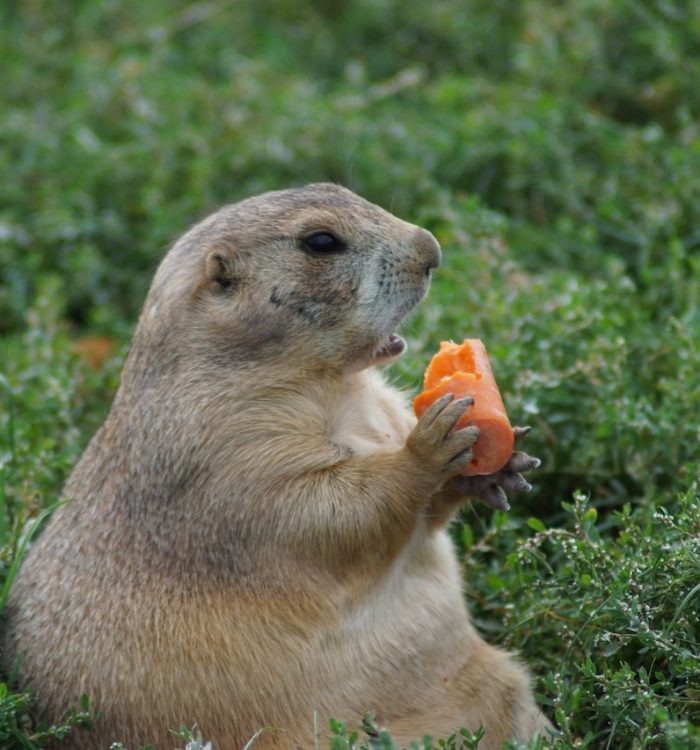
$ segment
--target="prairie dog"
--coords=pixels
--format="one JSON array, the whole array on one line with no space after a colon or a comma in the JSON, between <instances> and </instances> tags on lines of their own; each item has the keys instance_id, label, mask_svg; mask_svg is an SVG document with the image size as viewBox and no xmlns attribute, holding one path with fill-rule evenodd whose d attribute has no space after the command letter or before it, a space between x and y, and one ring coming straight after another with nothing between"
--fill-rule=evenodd
<instances>
[{"instance_id":1,"label":"prairie dog","mask_svg":"<svg viewBox=\"0 0 700 750\"><path fill-rule=\"evenodd\" d=\"M118 740L133 748L153 742L159 750L174 745L167 729L196 723L217 750L239 750L261 727L276 727L255 739L255 750L311 748L314 711L323 729L331 716L355 726L369 710L404 744L428 734L444 737L461 727L486 727L484 750L496 748L508 737L529 738L546 724L532 699L527 672L509 655L486 644L473 629L465 607L457 559L443 527L453 509L466 500L451 481L470 460L476 429L449 430L468 404L438 402L417 423L401 394L387 384L374 366L401 354L405 344L396 332L401 321L424 297L441 252L433 236L334 184L319 184L266 194L221 209L186 233L164 257L147 296L110 414L89 445L65 486L64 496L74 501L58 509L25 560L11 593L3 637L4 667L19 663L21 684L33 692L42 716L56 720L84 692L102 714L94 733L78 733L61 748L98 749Z\"/></svg>"}]
</instances>

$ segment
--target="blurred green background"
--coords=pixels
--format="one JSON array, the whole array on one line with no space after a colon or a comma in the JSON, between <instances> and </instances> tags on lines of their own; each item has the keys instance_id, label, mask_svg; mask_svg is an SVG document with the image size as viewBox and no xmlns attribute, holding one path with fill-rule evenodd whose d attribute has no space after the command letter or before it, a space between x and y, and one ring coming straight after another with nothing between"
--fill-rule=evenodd
<instances>
[{"instance_id":1,"label":"blurred green background","mask_svg":"<svg viewBox=\"0 0 700 750\"><path fill-rule=\"evenodd\" d=\"M535 426L527 448L544 459L530 496L514 500L511 515L467 509L454 533L470 572L467 594L480 627L495 641L520 649L541 677L538 688L571 747L695 747L700 713L698 554L700 405L700 4L692 0L581 0L569 3L528 0L329 0L54 2L4 0L0 10L0 441L0 539L7 570L26 519L57 498L62 482L109 406L129 335L158 261L180 232L219 206L258 192L322 180L338 181L405 219L427 226L441 241L445 255L428 300L406 329L410 351L389 373L400 386L416 391L427 359L441 339L481 336L488 346L513 421ZM116 343L116 353L96 372L72 351L87 334Z\"/></svg>"}]
</instances>

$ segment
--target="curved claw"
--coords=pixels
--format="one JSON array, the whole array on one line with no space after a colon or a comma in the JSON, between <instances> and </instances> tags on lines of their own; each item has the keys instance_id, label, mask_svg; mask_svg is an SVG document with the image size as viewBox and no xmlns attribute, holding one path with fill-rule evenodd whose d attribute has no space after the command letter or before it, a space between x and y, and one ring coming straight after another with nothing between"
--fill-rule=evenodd
<instances>
[{"instance_id":1,"label":"curved claw","mask_svg":"<svg viewBox=\"0 0 700 750\"><path fill-rule=\"evenodd\" d=\"M531 432L532 428L531 426L525 426L523 427L517 426L513 427L513 431L516 445L519 442Z\"/></svg>"},{"instance_id":2,"label":"curved claw","mask_svg":"<svg viewBox=\"0 0 700 750\"><path fill-rule=\"evenodd\" d=\"M541 460L535 457L533 457L523 452L514 452L506 466L505 469L512 472L520 473L538 468L541 464Z\"/></svg>"},{"instance_id":3,"label":"curved claw","mask_svg":"<svg viewBox=\"0 0 700 750\"><path fill-rule=\"evenodd\" d=\"M496 484L492 484L487 486L482 494L478 496L486 505L492 508L506 511L510 509L506 493L502 487Z\"/></svg>"},{"instance_id":4,"label":"curved claw","mask_svg":"<svg viewBox=\"0 0 700 750\"><path fill-rule=\"evenodd\" d=\"M460 494L478 499L486 505L495 509L508 510L510 507L508 503L506 494L503 485L503 476L500 472L496 474L485 476L459 476L453 480L455 488ZM519 475L510 475L514 477Z\"/></svg>"},{"instance_id":5,"label":"curved claw","mask_svg":"<svg viewBox=\"0 0 700 750\"><path fill-rule=\"evenodd\" d=\"M532 485L527 482L521 474L517 473L510 473L508 474L504 474L500 481L500 485L506 493L512 494L516 493L529 492L532 490Z\"/></svg>"}]
</instances>

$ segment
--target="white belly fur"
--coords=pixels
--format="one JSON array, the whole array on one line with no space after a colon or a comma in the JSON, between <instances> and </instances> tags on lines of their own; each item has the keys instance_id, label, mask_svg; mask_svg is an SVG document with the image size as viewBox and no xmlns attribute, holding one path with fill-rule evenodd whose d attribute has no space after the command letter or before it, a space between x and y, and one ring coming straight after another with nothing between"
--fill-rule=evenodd
<instances>
[{"instance_id":1,"label":"white belly fur","mask_svg":"<svg viewBox=\"0 0 700 750\"><path fill-rule=\"evenodd\" d=\"M406 683L413 685L418 703L422 694L427 701L437 683L454 672L468 657L475 634L469 620L464 602L461 575L453 545L445 531L429 531L421 519L410 541L383 576L346 603L336 644L339 661L346 672L344 698L361 702L372 698L368 685L377 684L377 696L387 696L395 684L397 694L406 697ZM363 383L364 393L358 394L354 389L336 402L328 437L336 444L348 447L357 455L396 451L402 448L416 420L407 405L405 396L387 385L378 373L369 371ZM351 696L353 680L347 681L347 674L358 674L357 686L363 692Z\"/></svg>"}]
</instances>

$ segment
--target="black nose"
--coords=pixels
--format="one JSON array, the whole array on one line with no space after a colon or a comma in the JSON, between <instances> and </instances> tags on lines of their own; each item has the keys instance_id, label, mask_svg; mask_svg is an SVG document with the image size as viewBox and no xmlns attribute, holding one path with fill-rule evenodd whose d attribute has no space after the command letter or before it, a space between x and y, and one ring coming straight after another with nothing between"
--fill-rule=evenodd
<instances>
[{"instance_id":1,"label":"black nose","mask_svg":"<svg viewBox=\"0 0 700 750\"><path fill-rule=\"evenodd\" d=\"M418 227L415 239L416 247L421 256L424 272L427 277L430 274L431 270L438 267L441 261L441 250L439 244L431 232Z\"/></svg>"}]
</instances>

